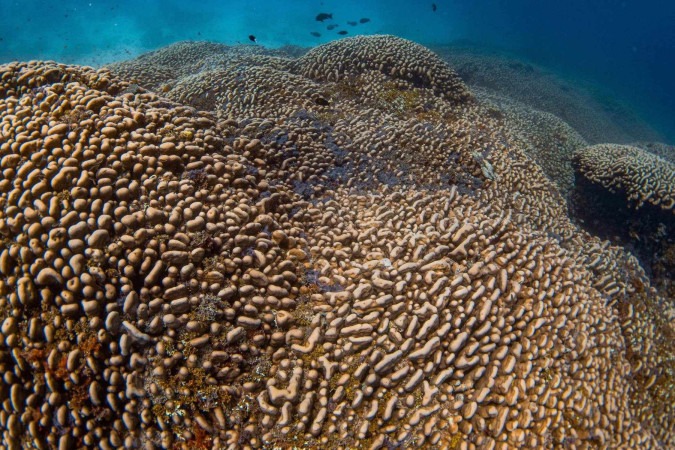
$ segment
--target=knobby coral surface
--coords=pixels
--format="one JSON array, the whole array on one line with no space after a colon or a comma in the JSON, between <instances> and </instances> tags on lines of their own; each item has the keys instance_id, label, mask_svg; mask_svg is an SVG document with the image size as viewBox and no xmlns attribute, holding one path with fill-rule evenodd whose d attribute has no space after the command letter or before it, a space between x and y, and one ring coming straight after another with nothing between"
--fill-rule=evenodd
<instances>
[{"instance_id":1,"label":"knobby coral surface","mask_svg":"<svg viewBox=\"0 0 675 450\"><path fill-rule=\"evenodd\" d=\"M639 208L647 202L664 210L675 212L675 165L667 160L647 151L636 147L611 144L599 144L579 151L575 156L575 161L579 172L588 180L599 185L612 192L621 192L632 205Z\"/></svg>"},{"instance_id":2,"label":"knobby coral surface","mask_svg":"<svg viewBox=\"0 0 675 450\"><path fill-rule=\"evenodd\" d=\"M14 63L0 67L0 368L0 429L5 447L196 448L363 448L668 447L673 445L673 339L664 299L652 288L637 260L620 248L581 232L569 219L561 194L528 152L528 142L489 106L476 102L451 70L410 42L386 37L348 39L312 50L300 58L280 55L216 55L229 49L201 44L194 60L177 57L193 48L182 44L112 68L113 72L47 63ZM170 67L181 60L183 74L155 80L154 64ZM223 76L205 96L212 75L221 71ZM220 61L217 68L202 69L204 59Z\"/></svg>"}]
</instances>

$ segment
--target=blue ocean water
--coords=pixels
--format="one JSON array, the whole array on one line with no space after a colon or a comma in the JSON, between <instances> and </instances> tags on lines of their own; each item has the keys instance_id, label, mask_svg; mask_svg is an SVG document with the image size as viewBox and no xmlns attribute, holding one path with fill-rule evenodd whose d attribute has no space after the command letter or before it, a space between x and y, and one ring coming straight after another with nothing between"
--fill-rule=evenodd
<instances>
[{"instance_id":1,"label":"blue ocean water","mask_svg":"<svg viewBox=\"0 0 675 450\"><path fill-rule=\"evenodd\" d=\"M668 0L571 0L563 2L528 0L438 0L429 1L383 0L362 1L328 0L190 1L180 0L64 0L57 2L42 0L1 0L0 5L0 61L45 59L98 66L111 61L125 59L179 40L212 40L231 44L249 43L248 34L255 35L259 44L270 48L284 45L313 46L343 37L336 32L344 29L349 35L385 33L398 35L426 45L441 45L466 40L482 45L504 49L573 77L589 79L607 88L618 98L626 101L670 142L675 142L675 17L675 2ZM321 12L333 14L333 21L318 22L314 19ZM332 30L325 29L331 22L340 26ZM371 19L366 24L358 23L361 18Z\"/></svg>"}]
</instances>

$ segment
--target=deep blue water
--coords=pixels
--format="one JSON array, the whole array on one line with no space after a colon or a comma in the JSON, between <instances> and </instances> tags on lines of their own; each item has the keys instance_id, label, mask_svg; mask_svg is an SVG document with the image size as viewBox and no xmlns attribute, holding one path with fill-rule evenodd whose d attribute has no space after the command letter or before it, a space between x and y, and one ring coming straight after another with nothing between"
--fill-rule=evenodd
<instances>
[{"instance_id":1,"label":"deep blue water","mask_svg":"<svg viewBox=\"0 0 675 450\"><path fill-rule=\"evenodd\" d=\"M425 44L448 44L465 39L488 46L502 48L571 76L590 79L608 88L619 98L627 101L672 144L675 140L675 0L572 0L560 1L538 0L443 0L425 1L386 0L366 1L308 0L227 1L131 0L64 0L57 2L41 0L0 0L0 61L43 59L95 65L126 58L180 40L210 40L228 43L248 43L248 34L254 34L261 45L273 47L289 44L312 46L342 37L336 31L347 30L349 35L383 33L395 34ZM332 13L334 20L321 23L314 20L319 12ZM353 26L346 23L369 17L370 22ZM341 25L332 31L325 30L329 22ZM309 35L312 31L321 33L320 38Z\"/></svg>"}]
</instances>

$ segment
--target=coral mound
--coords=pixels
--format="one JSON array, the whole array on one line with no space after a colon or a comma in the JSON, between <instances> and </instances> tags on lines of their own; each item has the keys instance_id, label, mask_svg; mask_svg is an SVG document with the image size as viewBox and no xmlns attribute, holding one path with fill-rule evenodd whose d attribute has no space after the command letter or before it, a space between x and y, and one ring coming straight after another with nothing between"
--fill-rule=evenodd
<instances>
[{"instance_id":1,"label":"coral mound","mask_svg":"<svg viewBox=\"0 0 675 450\"><path fill-rule=\"evenodd\" d=\"M59 65L32 63L2 67L2 167L0 232L3 236L0 257L3 373L7 373L2 393L11 392L12 410L6 420L5 442L22 446L94 446L104 436L101 447L136 447L140 429L147 431L142 440L161 442L158 429L141 424L150 417L155 426L183 410L196 413L231 398L227 389L215 382L229 371L218 359L231 362L234 353L218 350L263 325L255 306L248 304L244 315L236 317L227 302L235 293L228 271L240 264L251 268L246 277L271 278L279 287L267 291L278 299L262 298L268 309L286 310L293 301L282 297L288 278L296 281L294 260L286 252L304 255L297 237L298 229L286 229L275 220L282 193L270 191L258 172L238 156L222 154L223 140L212 120L191 108L159 101L154 94L131 94L126 83L111 80L108 73ZM198 365L186 362L218 335L223 342L211 348ZM244 350L235 362L249 364L258 354L249 357ZM239 326L217 325L227 315ZM158 385L174 390L175 396L159 391ZM264 266L266 274L252 268Z\"/></svg>"},{"instance_id":2,"label":"coral mound","mask_svg":"<svg viewBox=\"0 0 675 450\"><path fill-rule=\"evenodd\" d=\"M585 233L570 221L560 192L528 154L519 133L489 107L468 99L447 68L415 44L389 36L334 43L295 59L256 54L204 69L199 53L165 92L148 92L138 86L153 87L152 66L179 63L163 52L119 65L112 71L37 62L0 65L0 404L1 444L9 448L383 448L402 447L476 448L542 447L672 447L675 379L672 324L637 260L620 248ZM340 55L369 55L332 81L296 69L320 60L328 48ZM411 64L394 74L372 51L385 44ZM218 72L225 81L213 89L216 102L197 95ZM166 50L172 53L204 48L211 55L221 47L184 45Z\"/></svg>"},{"instance_id":3,"label":"coral mound","mask_svg":"<svg viewBox=\"0 0 675 450\"><path fill-rule=\"evenodd\" d=\"M245 62L249 63L261 59L266 62L273 61L273 56L283 54L278 51L270 51L258 46L240 46L234 47L216 43L186 41L176 43L152 52L142 55L136 59L110 64L109 68L113 73L141 86L159 93L167 93L178 79L191 76L206 71L221 69L238 63Z\"/></svg>"},{"instance_id":4,"label":"coral mound","mask_svg":"<svg viewBox=\"0 0 675 450\"><path fill-rule=\"evenodd\" d=\"M666 144L659 142L640 142L631 144L632 146L640 148L644 150L660 157L670 162L675 164L675 146Z\"/></svg>"},{"instance_id":5,"label":"coral mound","mask_svg":"<svg viewBox=\"0 0 675 450\"><path fill-rule=\"evenodd\" d=\"M672 276L675 270L675 165L671 162L674 155L671 147L661 144L635 144L643 147L605 144L585 148L576 153L573 163L577 172L577 181L571 204L575 213L586 228L596 234L621 243L637 256L650 275L653 284L672 299L675 292Z\"/></svg>"},{"instance_id":6,"label":"coral mound","mask_svg":"<svg viewBox=\"0 0 675 450\"><path fill-rule=\"evenodd\" d=\"M431 88L435 93L446 99L460 102L468 100L472 97L469 90L454 71L434 53L420 45L408 40L389 35L377 35L375 36L361 36L337 40L312 49L296 61L292 66L293 70L309 78L328 81L337 81L369 71L378 71L390 76L408 81L417 87Z\"/></svg>"},{"instance_id":7,"label":"coral mound","mask_svg":"<svg viewBox=\"0 0 675 450\"><path fill-rule=\"evenodd\" d=\"M332 100L330 90L321 89L320 84L334 86L332 94L349 91L353 93L366 88L364 81L378 77L413 88L427 89L448 101L464 103L473 99L470 91L448 65L427 49L413 42L392 36L384 35L341 39L318 47L298 57L287 50L268 51L256 46L233 47L203 42L181 42L129 61L112 64L108 67L115 74L148 89L156 91L173 100L192 105L200 109L218 111L224 116L269 116L291 115L294 110L325 110Z\"/></svg>"},{"instance_id":8,"label":"coral mound","mask_svg":"<svg viewBox=\"0 0 675 450\"><path fill-rule=\"evenodd\" d=\"M506 123L506 128L517 135L522 142L524 152L538 164L550 180L554 182L563 196L567 198L574 185L574 170L572 164L572 159L575 152L588 146L587 142L569 125L554 115L533 109L515 100L492 94L479 90L476 94L478 100L490 106L496 112L492 114L503 118Z\"/></svg>"},{"instance_id":9,"label":"coral mound","mask_svg":"<svg viewBox=\"0 0 675 450\"><path fill-rule=\"evenodd\" d=\"M647 203L657 206L664 210L671 211L675 214L675 165L649 152L636 147L611 144L600 144L583 149L575 154L575 161L578 172L591 182L598 184L612 192L622 192L628 201L634 204L636 209Z\"/></svg>"}]
</instances>

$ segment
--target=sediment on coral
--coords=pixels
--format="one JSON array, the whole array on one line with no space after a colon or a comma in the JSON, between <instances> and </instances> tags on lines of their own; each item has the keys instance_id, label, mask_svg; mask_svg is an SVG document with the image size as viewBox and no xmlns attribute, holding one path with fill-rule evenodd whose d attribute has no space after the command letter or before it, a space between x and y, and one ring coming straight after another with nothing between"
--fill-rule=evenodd
<instances>
[{"instance_id":1,"label":"sediment on coral","mask_svg":"<svg viewBox=\"0 0 675 450\"><path fill-rule=\"evenodd\" d=\"M571 220L559 188L528 146L528 135L486 103L476 99L448 66L416 44L388 36L350 39L317 48L299 56L202 44L181 44L102 70L40 62L0 65L0 283L0 431L5 447L70 448L388 448L395 447L484 448L532 447L667 448L673 445L673 340L668 298L654 290L637 259L620 247L586 233ZM397 57L399 70L387 65Z\"/></svg>"}]
</instances>

